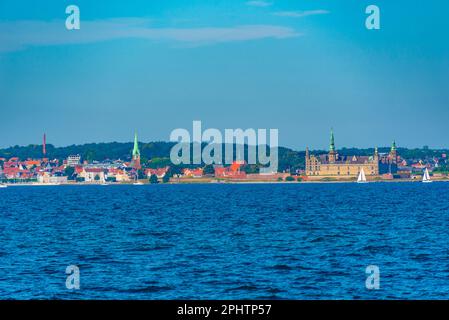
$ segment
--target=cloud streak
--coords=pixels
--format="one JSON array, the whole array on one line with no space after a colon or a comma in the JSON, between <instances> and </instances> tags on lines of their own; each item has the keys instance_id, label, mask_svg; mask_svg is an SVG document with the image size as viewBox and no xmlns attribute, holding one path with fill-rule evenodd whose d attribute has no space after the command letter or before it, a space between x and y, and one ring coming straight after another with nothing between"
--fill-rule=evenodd
<instances>
[{"instance_id":1,"label":"cloud streak","mask_svg":"<svg viewBox=\"0 0 449 320\"><path fill-rule=\"evenodd\" d=\"M272 2L265 1L259 0L253 0L255 1L250 1L246 2L246 5L250 6L261 7L268 7L272 5Z\"/></svg>"},{"instance_id":2,"label":"cloud streak","mask_svg":"<svg viewBox=\"0 0 449 320\"><path fill-rule=\"evenodd\" d=\"M196 45L244 41L272 38L273 39L284 39L302 35L289 27L270 25L243 25L231 27L171 28L156 28L150 26L151 21L146 19L132 18L121 18L90 21L81 21L81 30L65 30L65 21L28 21L0 22L0 52L15 51L37 46L65 45L76 44L85 44L118 39L144 39L154 41L170 41L192 45Z\"/></svg>"},{"instance_id":3,"label":"cloud streak","mask_svg":"<svg viewBox=\"0 0 449 320\"><path fill-rule=\"evenodd\" d=\"M310 10L308 11L282 11L273 13L273 15L285 17L299 18L308 16L317 15L329 14L330 12L326 10Z\"/></svg>"}]
</instances>

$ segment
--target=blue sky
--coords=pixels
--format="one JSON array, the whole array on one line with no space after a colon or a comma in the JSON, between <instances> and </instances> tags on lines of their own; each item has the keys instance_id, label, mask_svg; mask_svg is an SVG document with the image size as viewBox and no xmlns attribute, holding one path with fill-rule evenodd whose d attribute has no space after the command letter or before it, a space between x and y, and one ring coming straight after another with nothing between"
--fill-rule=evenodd
<instances>
[{"instance_id":1,"label":"blue sky","mask_svg":"<svg viewBox=\"0 0 449 320\"><path fill-rule=\"evenodd\" d=\"M89 142L131 141L137 129L140 141L167 140L174 128L191 128L193 120L202 120L204 128L279 128L279 144L297 149L327 147L330 127L334 127L337 147L366 147L390 145L392 140L405 147L448 147L449 99L449 1L364 0L228 1L155 0L151 1L22 1L0 0L0 107L2 122L0 126L0 147L39 143L44 131L49 142L59 146ZM65 7L70 4L78 5L81 12L81 30L69 31L65 29ZM365 7L374 3L381 9L381 30L366 30L365 25Z\"/></svg>"}]
</instances>

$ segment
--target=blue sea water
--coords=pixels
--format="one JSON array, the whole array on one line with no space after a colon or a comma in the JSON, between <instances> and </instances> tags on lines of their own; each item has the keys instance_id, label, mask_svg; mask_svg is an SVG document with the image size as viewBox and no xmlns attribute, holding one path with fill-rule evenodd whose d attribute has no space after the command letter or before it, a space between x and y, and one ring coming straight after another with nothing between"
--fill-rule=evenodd
<instances>
[{"instance_id":1,"label":"blue sea water","mask_svg":"<svg viewBox=\"0 0 449 320\"><path fill-rule=\"evenodd\" d=\"M0 299L310 299L449 299L449 183L435 183L430 184L412 183L333 184L243 184L104 186L11 187L0 190ZM365 270L368 265L377 265L380 270L380 290L368 290L365 286L366 275ZM65 269L69 264L80 267L80 290L67 290Z\"/></svg>"}]
</instances>

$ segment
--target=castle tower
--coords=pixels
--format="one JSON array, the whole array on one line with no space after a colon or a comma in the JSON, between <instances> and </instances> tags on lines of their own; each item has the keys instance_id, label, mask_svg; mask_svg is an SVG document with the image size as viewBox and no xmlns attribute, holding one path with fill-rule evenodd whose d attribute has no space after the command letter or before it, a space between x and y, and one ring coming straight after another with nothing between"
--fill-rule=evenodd
<instances>
[{"instance_id":1,"label":"castle tower","mask_svg":"<svg viewBox=\"0 0 449 320\"><path fill-rule=\"evenodd\" d=\"M337 154L335 149L335 145L333 129L331 129L330 143L329 150L329 161L330 163L334 163L337 159Z\"/></svg>"},{"instance_id":2,"label":"castle tower","mask_svg":"<svg viewBox=\"0 0 449 320\"><path fill-rule=\"evenodd\" d=\"M308 171L310 166L310 156L309 149L310 148L306 147L305 154L305 167L306 175Z\"/></svg>"},{"instance_id":3,"label":"castle tower","mask_svg":"<svg viewBox=\"0 0 449 320\"><path fill-rule=\"evenodd\" d=\"M135 169L141 169L140 156L140 151L138 145L138 140L137 133L135 133L134 144L134 146L132 154L132 167Z\"/></svg>"},{"instance_id":4,"label":"castle tower","mask_svg":"<svg viewBox=\"0 0 449 320\"><path fill-rule=\"evenodd\" d=\"M390 160L395 163L397 162L397 150L395 141L393 141L389 156Z\"/></svg>"},{"instance_id":5,"label":"castle tower","mask_svg":"<svg viewBox=\"0 0 449 320\"><path fill-rule=\"evenodd\" d=\"M379 158L378 149L379 148L375 147L374 154L374 160L378 161Z\"/></svg>"}]
</instances>

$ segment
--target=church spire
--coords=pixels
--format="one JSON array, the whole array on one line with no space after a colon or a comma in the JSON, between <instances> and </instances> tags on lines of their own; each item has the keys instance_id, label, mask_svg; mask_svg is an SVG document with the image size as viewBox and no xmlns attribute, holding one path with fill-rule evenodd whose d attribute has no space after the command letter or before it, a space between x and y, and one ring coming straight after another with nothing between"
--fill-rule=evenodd
<instances>
[{"instance_id":1,"label":"church spire","mask_svg":"<svg viewBox=\"0 0 449 320\"><path fill-rule=\"evenodd\" d=\"M396 151L396 144L395 139L392 144L391 151L392 152Z\"/></svg>"},{"instance_id":2,"label":"church spire","mask_svg":"<svg viewBox=\"0 0 449 320\"><path fill-rule=\"evenodd\" d=\"M331 152L335 151L335 147L334 136L333 129L331 129L330 143L329 150L329 151L333 151Z\"/></svg>"},{"instance_id":3,"label":"church spire","mask_svg":"<svg viewBox=\"0 0 449 320\"><path fill-rule=\"evenodd\" d=\"M134 159L136 156L140 156L140 151L138 145L138 138L137 133L135 133L134 144L133 152L132 154Z\"/></svg>"},{"instance_id":4,"label":"church spire","mask_svg":"<svg viewBox=\"0 0 449 320\"><path fill-rule=\"evenodd\" d=\"M329 162L332 163L333 163L337 161L338 156L335 149L335 145L333 129L331 129L330 143L329 150L329 156L328 154Z\"/></svg>"},{"instance_id":5,"label":"church spire","mask_svg":"<svg viewBox=\"0 0 449 320\"><path fill-rule=\"evenodd\" d=\"M135 133L134 144L134 146L132 154L132 166L133 168L138 170L141 169L140 156L140 152L138 144L138 140L137 133Z\"/></svg>"}]
</instances>

